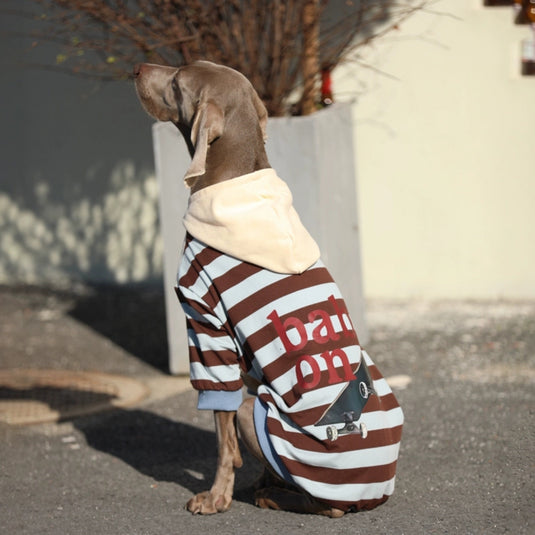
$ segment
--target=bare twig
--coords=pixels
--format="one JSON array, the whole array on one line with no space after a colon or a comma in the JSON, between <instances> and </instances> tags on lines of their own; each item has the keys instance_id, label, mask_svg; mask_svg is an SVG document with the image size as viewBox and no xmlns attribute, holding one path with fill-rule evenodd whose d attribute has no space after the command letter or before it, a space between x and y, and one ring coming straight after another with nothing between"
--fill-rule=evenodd
<instances>
[{"instance_id":1,"label":"bare twig","mask_svg":"<svg viewBox=\"0 0 535 535\"><path fill-rule=\"evenodd\" d=\"M319 99L318 75L322 68L333 68L359 48L395 29L413 13L434 2L429 0L128 0L30 0L34 10L20 9L17 0L3 0L0 13L25 20L31 26L26 34L34 43L47 42L57 46L56 63L45 68L104 79L122 79L128 77L134 63L145 61L178 66L202 58L225 64L240 71L250 79L264 101L270 115L284 115L289 109L289 98L300 87L299 112L305 114L313 112Z\"/></svg>"}]
</instances>

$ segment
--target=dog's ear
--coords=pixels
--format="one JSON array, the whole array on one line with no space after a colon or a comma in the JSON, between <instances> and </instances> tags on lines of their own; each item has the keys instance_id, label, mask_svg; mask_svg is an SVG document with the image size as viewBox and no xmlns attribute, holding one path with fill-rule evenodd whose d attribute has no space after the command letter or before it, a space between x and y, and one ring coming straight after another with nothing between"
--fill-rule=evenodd
<instances>
[{"instance_id":1,"label":"dog's ear","mask_svg":"<svg viewBox=\"0 0 535 535\"><path fill-rule=\"evenodd\" d=\"M213 141L222 135L224 126L224 114L221 108L212 100L208 100L200 103L195 115L191 131L191 141L195 149L191 164L184 177L184 180L187 187L191 187L196 177L203 175L206 171L206 159L209 146Z\"/></svg>"},{"instance_id":2,"label":"dog's ear","mask_svg":"<svg viewBox=\"0 0 535 535\"><path fill-rule=\"evenodd\" d=\"M268 113L266 108L256 91L252 88L253 96L253 103L255 107L261 129L264 142L267 140L267 130Z\"/></svg>"}]
</instances>

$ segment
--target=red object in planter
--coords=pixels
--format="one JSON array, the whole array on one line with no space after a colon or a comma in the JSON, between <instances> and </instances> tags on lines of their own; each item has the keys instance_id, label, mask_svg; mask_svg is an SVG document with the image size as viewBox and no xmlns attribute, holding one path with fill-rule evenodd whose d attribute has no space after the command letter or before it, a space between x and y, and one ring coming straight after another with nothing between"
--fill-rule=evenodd
<instances>
[{"instance_id":1,"label":"red object in planter","mask_svg":"<svg viewBox=\"0 0 535 535\"><path fill-rule=\"evenodd\" d=\"M324 107L332 104L334 101L332 93L332 89L331 70L327 68L322 70L321 76L322 74L321 97L321 106Z\"/></svg>"}]
</instances>

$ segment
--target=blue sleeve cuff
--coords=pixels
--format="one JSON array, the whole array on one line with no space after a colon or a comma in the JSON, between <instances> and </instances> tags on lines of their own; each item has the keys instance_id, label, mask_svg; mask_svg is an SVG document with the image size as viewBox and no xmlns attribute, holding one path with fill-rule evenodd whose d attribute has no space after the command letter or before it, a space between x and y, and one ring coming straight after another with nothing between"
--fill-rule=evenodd
<instances>
[{"instance_id":1,"label":"blue sleeve cuff","mask_svg":"<svg viewBox=\"0 0 535 535\"><path fill-rule=\"evenodd\" d=\"M236 411L240 406L242 402L242 392L241 389L236 391L219 391L209 390L199 391L197 409L202 410Z\"/></svg>"}]
</instances>

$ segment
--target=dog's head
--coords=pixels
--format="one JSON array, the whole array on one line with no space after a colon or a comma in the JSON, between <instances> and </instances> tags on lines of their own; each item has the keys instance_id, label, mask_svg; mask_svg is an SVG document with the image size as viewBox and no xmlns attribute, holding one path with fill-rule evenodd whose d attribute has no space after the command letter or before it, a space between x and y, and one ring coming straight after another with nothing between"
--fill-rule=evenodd
<instances>
[{"instance_id":1,"label":"dog's head","mask_svg":"<svg viewBox=\"0 0 535 535\"><path fill-rule=\"evenodd\" d=\"M266 137L267 110L247 78L233 69L206 61L197 61L191 64L178 68L149 64L138 64L134 69L134 73L137 93L144 108L151 116L161 121L172 121L183 134L192 156L192 162L184 177L186 184L191 185L195 178L205 173L207 155L210 144L223 135L230 116L237 112L244 118L254 118L254 122L259 125L264 141ZM249 128L247 120L232 123Z\"/></svg>"}]
</instances>

